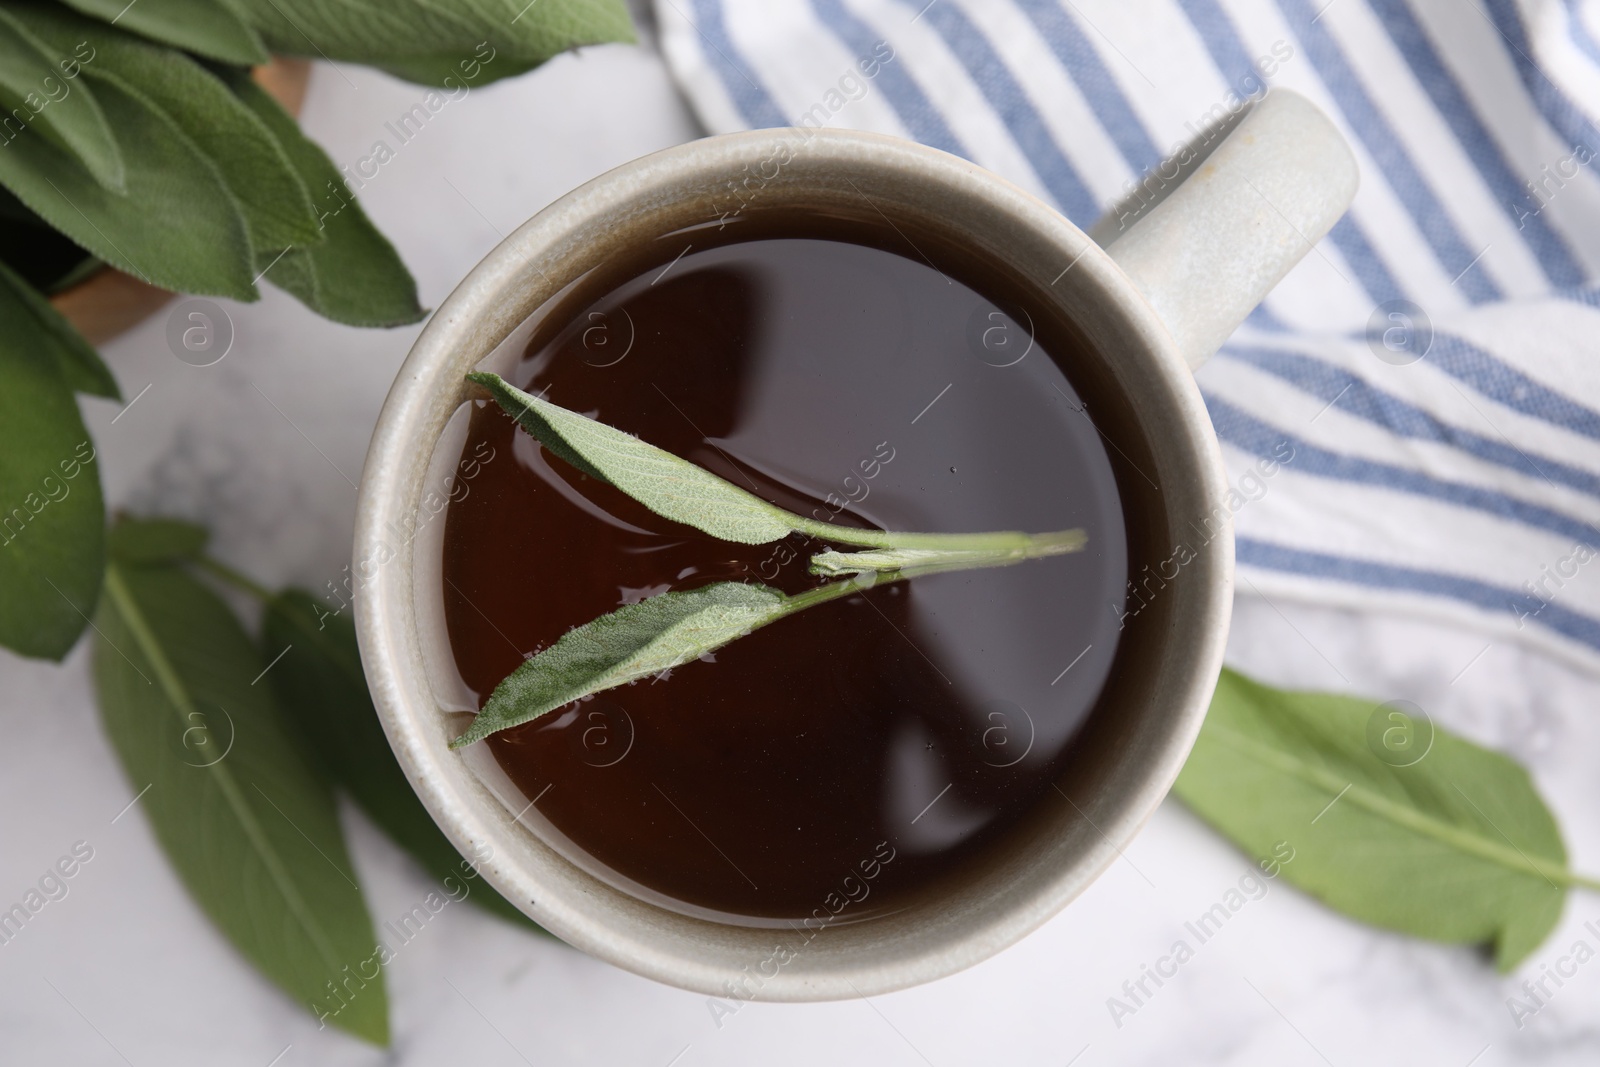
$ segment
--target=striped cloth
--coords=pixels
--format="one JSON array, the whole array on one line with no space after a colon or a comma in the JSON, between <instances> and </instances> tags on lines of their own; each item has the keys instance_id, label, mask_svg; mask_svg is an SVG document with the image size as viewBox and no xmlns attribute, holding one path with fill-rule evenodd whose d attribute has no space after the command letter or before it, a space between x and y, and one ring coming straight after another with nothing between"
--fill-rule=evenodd
<instances>
[{"instance_id":1,"label":"striped cloth","mask_svg":"<svg viewBox=\"0 0 1600 1067\"><path fill-rule=\"evenodd\" d=\"M1036 193L1086 230L1156 171L1166 156L1270 86L1287 86L1315 100L1345 131L1361 166L1363 182L1352 211L1197 375L1234 479L1243 479L1236 518L1241 593L1434 615L1518 639L1600 671L1600 196L1600 0L656 0L664 54L699 115L712 132L816 122L903 135L973 160ZM1287 441L1295 456L1267 481L1247 471Z\"/></svg>"}]
</instances>

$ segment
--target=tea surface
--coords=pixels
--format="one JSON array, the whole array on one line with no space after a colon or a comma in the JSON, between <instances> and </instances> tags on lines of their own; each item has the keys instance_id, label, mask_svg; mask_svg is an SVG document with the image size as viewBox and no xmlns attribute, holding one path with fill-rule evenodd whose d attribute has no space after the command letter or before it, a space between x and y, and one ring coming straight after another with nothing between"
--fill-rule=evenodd
<instances>
[{"instance_id":1,"label":"tea surface","mask_svg":"<svg viewBox=\"0 0 1600 1067\"><path fill-rule=\"evenodd\" d=\"M1115 479L1100 436L1061 369L1075 361L1071 338L1033 336L1033 316L1001 298L1005 309L924 261L902 235L886 234L882 247L796 233L733 242L734 233L696 232L609 267L544 321L508 381L683 456L787 509L836 522L913 531L1087 530L1086 551L1002 568L919 578L823 605L758 631L659 679L609 691L487 740L495 759L565 842L616 883L679 910L761 925L801 919L819 908L851 922L903 906L917 890L971 859L1033 805L1070 803L1050 784L1056 765L1093 708L1114 663L1128 564L1127 534ZM494 405L476 404L464 455L492 456L447 513L444 562L446 621L456 667L481 704L503 677L569 629L644 597L725 580L765 582L791 593L817 583L805 566L820 544L798 536L764 547L729 544L666 520L549 455Z\"/></svg>"}]
</instances>

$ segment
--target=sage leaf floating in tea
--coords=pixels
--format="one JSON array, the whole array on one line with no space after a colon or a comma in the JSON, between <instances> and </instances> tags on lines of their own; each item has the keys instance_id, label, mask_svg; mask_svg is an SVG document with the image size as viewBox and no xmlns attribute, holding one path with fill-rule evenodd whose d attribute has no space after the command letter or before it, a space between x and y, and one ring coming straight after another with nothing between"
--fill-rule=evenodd
<instances>
[{"instance_id":1,"label":"sage leaf floating in tea","mask_svg":"<svg viewBox=\"0 0 1600 1067\"><path fill-rule=\"evenodd\" d=\"M649 677L691 661L797 609L785 594L761 585L724 582L689 591L664 593L622 608L567 632L553 645L526 661L499 684L467 732L450 743L452 748L464 747L500 730L521 724L593 693Z\"/></svg>"},{"instance_id":2,"label":"sage leaf floating in tea","mask_svg":"<svg viewBox=\"0 0 1600 1067\"><path fill-rule=\"evenodd\" d=\"M998 546L966 549L888 548L846 553L830 550L818 553L811 560L809 570L813 575L837 576L912 570L921 574L1009 565L1027 559L1076 551L1086 544L1086 536L1082 530L1075 529L1053 534L1022 535L1027 540L1009 549Z\"/></svg>"},{"instance_id":3,"label":"sage leaf floating in tea","mask_svg":"<svg viewBox=\"0 0 1600 1067\"><path fill-rule=\"evenodd\" d=\"M691 662L763 626L819 604L866 591L879 584L916 577L918 572L908 570L886 575L870 574L823 584L790 596L764 585L724 582L689 591L664 593L624 607L565 633L554 645L533 656L498 685L469 729L449 746L460 748L501 730L527 722L585 696L650 677Z\"/></svg>"},{"instance_id":4,"label":"sage leaf floating in tea","mask_svg":"<svg viewBox=\"0 0 1600 1067\"><path fill-rule=\"evenodd\" d=\"M1283 841L1294 849L1294 860L1280 868L1285 878L1337 910L1367 923L1446 943L1493 944L1497 967L1507 972L1537 947L1558 922L1569 886L1600 889L1600 884L1569 871L1559 828L1525 770L1512 760L1409 717L1394 719L1389 707L1346 696L1276 690L1225 668L1195 747L1174 788L1181 800L1252 855L1267 856ZM1385 746L1385 730L1427 731L1402 759Z\"/></svg>"},{"instance_id":5,"label":"sage leaf floating in tea","mask_svg":"<svg viewBox=\"0 0 1600 1067\"><path fill-rule=\"evenodd\" d=\"M825 554L840 569L813 573L897 572L908 567L956 569L1001 565L1074 551L1085 545L1084 531L1074 530L1035 535L1011 531L979 533L908 533L855 528L816 521L781 509L693 463L617 429L515 388L493 373L473 373L466 377L487 389L504 410L547 449L586 474L621 490L656 514L693 527L722 540L747 544L766 544L797 532L826 541L885 549L916 550L914 559L893 553L863 553L842 564Z\"/></svg>"},{"instance_id":6,"label":"sage leaf floating in tea","mask_svg":"<svg viewBox=\"0 0 1600 1067\"><path fill-rule=\"evenodd\" d=\"M504 410L549 451L591 477L614 486L663 517L691 526L720 539L745 544L762 544L781 539L796 529L792 520L798 518L690 462L617 429L517 389L495 374L475 373L467 377L487 389Z\"/></svg>"},{"instance_id":7,"label":"sage leaf floating in tea","mask_svg":"<svg viewBox=\"0 0 1600 1067\"><path fill-rule=\"evenodd\" d=\"M886 582L949 571L998 566L1080 550L1087 539L1081 529L1034 535L1018 532L958 534L886 532L821 523L784 510L690 462L617 429L524 392L492 373L473 373L467 377L488 390L500 406L549 451L591 477L617 488L657 514L734 543L765 544L798 532L820 539L872 547L873 552L820 552L812 559L811 573L844 578L790 596L767 586L726 582L694 590L665 593L625 607L570 631L549 648L531 658L498 685L469 729L450 744L456 749L598 692L649 677L691 661L785 615Z\"/></svg>"}]
</instances>

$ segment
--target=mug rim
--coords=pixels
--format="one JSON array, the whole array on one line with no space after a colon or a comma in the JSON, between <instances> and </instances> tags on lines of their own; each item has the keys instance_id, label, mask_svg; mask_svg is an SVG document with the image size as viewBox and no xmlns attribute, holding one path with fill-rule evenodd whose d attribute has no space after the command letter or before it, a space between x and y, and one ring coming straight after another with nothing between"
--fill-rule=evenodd
<instances>
[{"instance_id":1,"label":"mug rim","mask_svg":"<svg viewBox=\"0 0 1600 1067\"><path fill-rule=\"evenodd\" d=\"M416 514L425 470L444 421L468 394L459 373L482 361L538 307L583 273L583 235L602 220L635 218L710 189L709 179L737 173L781 137L803 138L803 166L868 171L1032 233L1071 262L1073 289L1088 289L1111 322L1138 345L1131 358L1157 394L1143 399L1173 421L1160 427L1186 479L1171 495L1191 502L1221 499L1226 488L1219 447L1190 370L1154 310L1108 253L1056 210L1015 185L965 160L901 138L857 131L789 128L720 135L665 149L610 170L551 203L494 248L439 306L408 354L386 398L369 446L359 493L354 552L356 625L368 684L388 739L410 783L448 838L509 901L573 946L646 977L716 996L726 994L736 962L755 963L757 947L775 932L690 919L620 894L544 846L513 837L533 837L480 788L474 793L461 757L438 742L443 714L429 695L417 637L410 543L388 544L396 521ZM1155 690L1173 706L1158 736L1137 739L1151 751L1138 781L1123 786L1119 800L1082 810L1099 840L1085 833L1078 852L992 914L967 910L967 928L931 930L925 947L899 942L892 958L872 959L871 946L842 927L828 948L760 983L760 1000L821 1000L876 995L946 976L994 954L1044 924L1115 860L1167 794L1197 734L1221 665L1232 599L1233 549L1231 523L1202 547L1183 595L1191 642L1167 637Z\"/></svg>"}]
</instances>

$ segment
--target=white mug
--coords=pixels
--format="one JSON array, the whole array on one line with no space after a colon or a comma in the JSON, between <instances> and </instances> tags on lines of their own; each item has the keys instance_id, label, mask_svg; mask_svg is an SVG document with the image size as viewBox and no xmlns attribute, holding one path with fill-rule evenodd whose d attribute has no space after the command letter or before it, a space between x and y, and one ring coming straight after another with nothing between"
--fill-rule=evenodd
<instances>
[{"instance_id":1,"label":"white mug","mask_svg":"<svg viewBox=\"0 0 1600 1067\"><path fill-rule=\"evenodd\" d=\"M743 1000L804 1001L878 994L942 977L991 956L1053 917L1117 857L1167 794L1200 728L1221 664L1232 600L1233 540L1227 521L1200 540L1191 524L1215 518L1227 490L1218 444L1192 373L1347 209L1359 179L1349 148L1327 118L1302 97L1279 89L1267 95L1203 158L1144 181L1153 201L1101 228L1113 238L1104 248L1046 204L977 165L909 141L843 130L773 129L709 138L644 157L605 174L548 206L490 253L438 309L412 349L384 405L365 461L355 539L356 613L365 673L390 742L415 790L446 834L508 900L568 943L628 970L680 987ZM1038 805L968 869L904 911L855 923L775 929L733 925L681 914L620 890L574 864L516 819L471 759L447 747L457 727L443 711L430 670L442 631L439 550L442 525L422 506L437 452L453 465L461 435L445 428L475 391L464 379L542 305L595 265L657 237L725 215L732 205L756 210L802 207L851 216L873 211L909 230L933 231L1034 282L1035 296L1086 339L1086 365L1072 367L1073 386L1097 399L1096 420L1151 482L1121 486L1137 559L1171 560L1173 545L1190 546L1178 574L1144 588L1143 605L1124 633L1110 682L1060 775L1070 781L1072 805Z\"/></svg>"}]
</instances>

